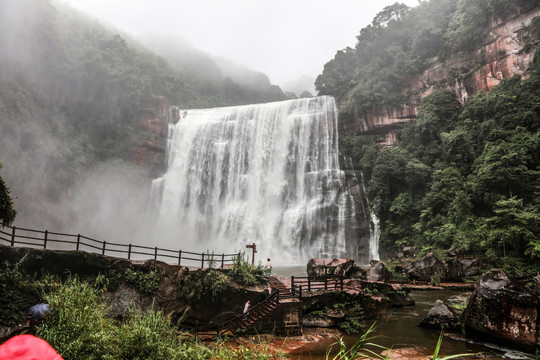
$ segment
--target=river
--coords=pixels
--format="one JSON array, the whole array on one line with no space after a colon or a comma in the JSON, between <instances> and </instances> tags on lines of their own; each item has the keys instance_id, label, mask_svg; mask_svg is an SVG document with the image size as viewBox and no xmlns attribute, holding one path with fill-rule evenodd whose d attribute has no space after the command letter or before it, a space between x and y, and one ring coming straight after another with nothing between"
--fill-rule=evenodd
<instances>
[{"instance_id":1,"label":"river","mask_svg":"<svg viewBox=\"0 0 540 360\"><path fill-rule=\"evenodd\" d=\"M385 318L377 320L373 334L376 338L372 342L385 347L395 349L409 348L414 349L413 353L425 356L433 354L440 332L436 330L423 328L416 326L433 305L437 299L445 300L454 295L460 294L464 292L459 290L414 290L409 294L416 302L415 306L392 308ZM500 359L535 359L534 354L528 354L501 347L494 344L473 342L456 333L447 333L443 340L440 355L448 355L462 353L472 353L485 352L490 353L489 359L493 360ZM336 339L332 336L328 335L317 342L310 341L306 346L297 350L291 358L295 360L318 359L324 359L327 349ZM305 267L284 267L275 269L272 272L281 276L293 275L298 276L306 276ZM355 343L359 338L361 334L354 335L343 335L344 339L349 346ZM306 329L305 334L315 334L317 329ZM326 332L322 328L320 332Z\"/></svg>"}]
</instances>

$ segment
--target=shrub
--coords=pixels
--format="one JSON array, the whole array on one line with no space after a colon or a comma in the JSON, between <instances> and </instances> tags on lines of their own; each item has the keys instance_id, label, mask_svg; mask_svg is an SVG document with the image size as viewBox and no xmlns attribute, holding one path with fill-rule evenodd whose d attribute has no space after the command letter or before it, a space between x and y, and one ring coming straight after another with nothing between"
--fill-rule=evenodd
<instances>
[{"instance_id":1,"label":"shrub","mask_svg":"<svg viewBox=\"0 0 540 360\"><path fill-rule=\"evenodd\" d=\"M170 317L166 315L160 310L151 310L144 314L140 311L135 309L131 309L127 317L117 330L115 359L137 360L186 359L202 359L207 358L211 351L206 348L193 343L189 345L183 343L176 333L176 329L171 324Z\"/></svg>"},{"instance_id":2,"label":"shrub","mask_svg":"<svg viewBox=\"0 0 540 360\"><path fill-rule=\"evenodd\" d=\"M343 322L340 323L339 326L340 329L348 334L357 333L364 330L365 328L364 315L364 311L361 304L357 303L348 309L347 314Z\"/></svg>"},{"instance_id":3,"label":"shrub","mask_svg":"<svg viewBox=\"0 0 540 360\"><path fill-rule=\"evenodd\" d=\"M213 301L218 301L227 288L230 279L223 273L214 269L209 269L207 270L200 270L189 274L180 286L185 300L192 304L199 302L203 296L211 296Z\"/></svg>"},{"instance_id":4,"label":"shrub","mask_svg":"<svg viewBox=\"0 0 540 360\"><path fill-rule=\"evenodd\" d=\"M124 278L126 282L132 285L142 294L151 295L155 295L159 287L159 284L163 276L163 269L158 267L152 266L148 273L135 269L131 267L127 269L124 275Z\"/></svg>"},{"instance_id":5,"label":"shrub","mask_svg":"<svg viewBox=\"0 0 540 360\"><path fill-rule=\"evenodd\" d=\"M244 260L242 256L238 256L236 259L234 264L228 274L231 279L240 285L245 286L253 286L267 283L267 279L265 276L264 270L261 265L253 266Z\"/></svg>"},{"instance_id":6,"label":"shrub","mask_svg":"<svg viewBox=\"0 0 540 360\"><path fill-rule=\"evenodd\" d=\"M38 283L34 282L27 276L22 274L19 268L25 258L24 256L17 264L12 264L6 261L3 268L0 272L0 304L0 324L7 325L15 325L24 321L26 311L32 306L42 302L41 287Z\"/></svg>"},{"instance_id":7,"label":"shrub","mask_svg":"<svg viewBox=\"0 0 540 360\"><path fill-rule=\"evenodd\" d=\"M89 284L82 282L77 278L69 278L65 283L56 285L54 289L44 297L50 306L50 313L44 323L37 330L37 335L51 344L63 358L73 360L82 359L86 360L111 358L108 356L113 353L114 328L112 322L106 316L106 310L101 294Z\"/></svg>"}]
</instances>

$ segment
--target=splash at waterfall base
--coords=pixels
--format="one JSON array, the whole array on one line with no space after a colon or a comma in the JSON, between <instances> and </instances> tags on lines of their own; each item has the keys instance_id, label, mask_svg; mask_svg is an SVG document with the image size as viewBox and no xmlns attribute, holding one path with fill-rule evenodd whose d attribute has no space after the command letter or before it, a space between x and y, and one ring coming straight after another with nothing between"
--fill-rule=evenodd
<instances>
[{"instance_id":1,"label":"splash at waterfall base","mask_svg":"<svg viewBox=\"0 0 540 360\"><path fill-rule=\"evenodd\" d=\"M301 264L313 257L327 257L354 258L358 263L367 264L369 259L370 219L349 189L350 177L340 170L337 131L338 113L333 97L318 97L255 105L197 110L181 110L174 107L170 109L168 137L166 150L167 169L164 175L152 183L152 203L158 218L153 238L156 244L202 250L213 249L217 252L244 249L246 244L257 243L258 251L264 258L271 257L275 265L288 264Z\"/></svg>"}]
</instances>

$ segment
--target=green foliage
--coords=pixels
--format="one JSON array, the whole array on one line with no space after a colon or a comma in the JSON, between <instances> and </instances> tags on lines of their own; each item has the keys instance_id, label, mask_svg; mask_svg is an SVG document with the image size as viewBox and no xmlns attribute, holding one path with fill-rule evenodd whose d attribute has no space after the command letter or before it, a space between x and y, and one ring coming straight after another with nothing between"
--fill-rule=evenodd
<instances>
[{"instance_id":1,"label":"green foliage","mask_svg":"<svg viewBox=\"0 0 540 360\"><path fill-rule=\"evenodd\" d=\"M10 190L5 183L1 176L0 179L0 225L10 225L15 218L17 213L14 207L12 200L10 196ZM0 162L0 169L2 168L2 164Z\"/></svg>"},{"instance_id":2,"label":"green foliage","mask_svg":"<svg viewBox=\"0 0 540 360\"><path fill-rule=\"evenodd\" d=\"M339 345L339 350L335 356L331 357L332 346L327 350L325 360L349 360L365 358L374 359L388 359L390 352L388 351L386 356L382 356L378 353L382 350L389 350L384 347L371 342L375 337L369 335L373 332L375 327L375 323L368 329L367 329L357 342L349 348L347 346L341 337L338 338L336 343L332 345Z\"/></svg>"},{"instance_id":3,"label":"green foliage","mask_svg":"<svg viewBox=\"0 0 540 360\"><path fill-rule=\"evenodd\" d=\"M82 282L76 278L70 278L63 284L58 284L45 298L50 307L50 313L43 325L38 328L37 335L47 341L65 359L99 359L112 358L108 356L114 353L114 340L115 336L112 322L106 318L106 308L99 293L89 284Z\"/></svg>"},{"instance_id":4,"label":"green foliage","mask_svg":"<svg viewBox=\"0 0 540 360\"><path fill-rule=\"evenodd\" d=\"M367 111L375 109L384 110L384 105L397 106L415 100L415 93L406 93L403 89L409 84L411 76L419 74L438 61L461 56L460 53L477 48L485 40L489 30L489 19L493 17L505 19L516 14L525 12L538 5L536 0L440 0L436 1L421 1L418 6L411 9L399 3L386 7L373 19L372 23L360 30L355 48L348 47L337 52L334 58L325 64L323 72L317 78L315 84L320 95L333 95L342 106L341 118L352 119L361 116ZM469 72L470 68L462 67L449 81ZM484 59L480 58L471 67L483 65ZM530 31L533 35L537 28L533 26Z\"/></svg>"},{"instance_id":5,"label":"green foliage","mask_svg":"<svg viewBox=\"0 0 540 360\"><path fill-rule=\"evenodd\" d=\"M348 334L357 333L365 330L366 324L365 324L363 307L358 303L356 303L347 309L347 314L343 321L339 323L339 328Z\"/></svg>"},{"instance_id":6,"label":"green foliage","mask_svg":"<svg viewBox=\"0 0 540 360\"><path fill-rule=\"evenodd\" d=\"M51 292L45 297L50 306L51 311L45 322L37 330L37 335L47 341L66 359L170 359L175 360L206 359L212 356L212 351L202 345L184 340L177 335L175 327L171 325L170 317L157 310L152 309L145 313L132 308L129 313L120 323L106 316L106 306L102 298L101 292L92 287L89 283L83 282L75 278L70 278L64 283L56 283Z\"/></svg>"},{"instance_id":7,"label":"green foliage","mask_svg":"<svg viewBox=\"0 0 540 360\"><path fill-rule=\"evenodd\" d=\"M197 303L205 296L209 296L214 301L220 301L222 296L229 284L229 280L228 276L219 270L211 269L201 270L189 274L180 286L184 297L191 304Z\"/></svg>"},{"instance_id":8,"label":"green foliage","mask_svg":"<svg viewBox=\"0 0 540 360\"><path fill-rule=\"evenodd\" d=\"M181 343L175 329L171 324L169 316L165 315L159 310L151 310L146 313L142 313L138 310L132 309L125 320L120 324L116 330L119 335L115 343L117 355L116 359L134 360L159 359L187 359L198 358L203 359L210 355L211 351L203 347L197 347L193 349L189 345Z\"/></svg>"},{"instance_id":9,"label":"green foliage","mask_svg":"<svg viewBox=\"0 0 540 360\"><path fill-rule=\"evenodd\" d=\"M267 283L267 278L266 278L264 269L261 265L253 266L248 262L244 259L243 255L239 255L235 260L233 267L228 271L228 275L230 279L242 286L254 286L263 284Z\"/></svg>"},{"instance_id":10,"label":"green foliage","mask_svg":"<svg viewBox=\"0 0 540 360\"><path fill-rule=\"evenodd\" d=\"M492 264L497 257L512 256L526 258L534 264L540 256L540 189L538 182L540 174L540 71L532 65L530 78L523 80L517 77L503 81L488 94L480 93L459 107L454 94L446 90L435 92L423 100L419 107L418 119L405 126L398 137L399 142L391 148L382 149L374 160L368 188L368 197L373 200L373 208L381 221L381 248L393 251L404 245L416 245L424 251L435 251L443 256L450 247L458 252L473 255L487 255Z\"/></svg>"},{"instance_id":11,"label":"green foliage","mask_svg":"<svg viewBox=\"0 0 540 360\"><path fill-rule=\"evenodd\" d=\"M135 269L131 267L126 270L123 275L124 278L127 283L133 285L137 289L139 293L149 295L155 295L159 287L159 284L163 276L164 270L160 267L152 266L147 273L143 271Z\"/></svg>"},{"instance_id":12,"label":"green foliage","mask_svg":"<svg viewBox=\"0 0 540 360\"><path fill-rule=\"evenodd\" d=\"M0 296L0 324L10 326L23 323L25 319L25 315L29 308L34 305L42 302L42 286L31 278L20 271L20 266L26 260L23 257L18 263L14 264L5 261L0 271L0 292L3 296Z\"/></svg>"}]
</instances>

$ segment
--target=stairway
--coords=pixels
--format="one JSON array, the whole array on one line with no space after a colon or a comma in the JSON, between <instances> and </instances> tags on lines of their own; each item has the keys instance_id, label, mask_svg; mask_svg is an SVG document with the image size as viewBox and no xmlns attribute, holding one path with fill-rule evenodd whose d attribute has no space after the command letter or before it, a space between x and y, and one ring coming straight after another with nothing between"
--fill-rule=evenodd
<instances>
[{"instance_id":1,"label":"stairway","mask_svg":"<svg viewBox=\"0 0 540 360\"><path fill-rule=\"evenodd\" d=\"M286 284L288 279L271 276L268 280L273 292L267 298L250 308L247 315L242 314L234 317L218 325L201 325L197 324L197 326L183 324L184 326L193 330L202 339L215 337L226 334L232 334L239 329L249 329L255 327L260 320L270 315L282 305L289 310L291 306L295 307L294 303L301 302L297 297L298 293L294 293ZM294 310L294 314L290 313L277 321L283 321L283 328L287 334L301 334L301 305L299 309ZM276 321L274 318L269 321Z\"/></svg>"}]
</instances>

